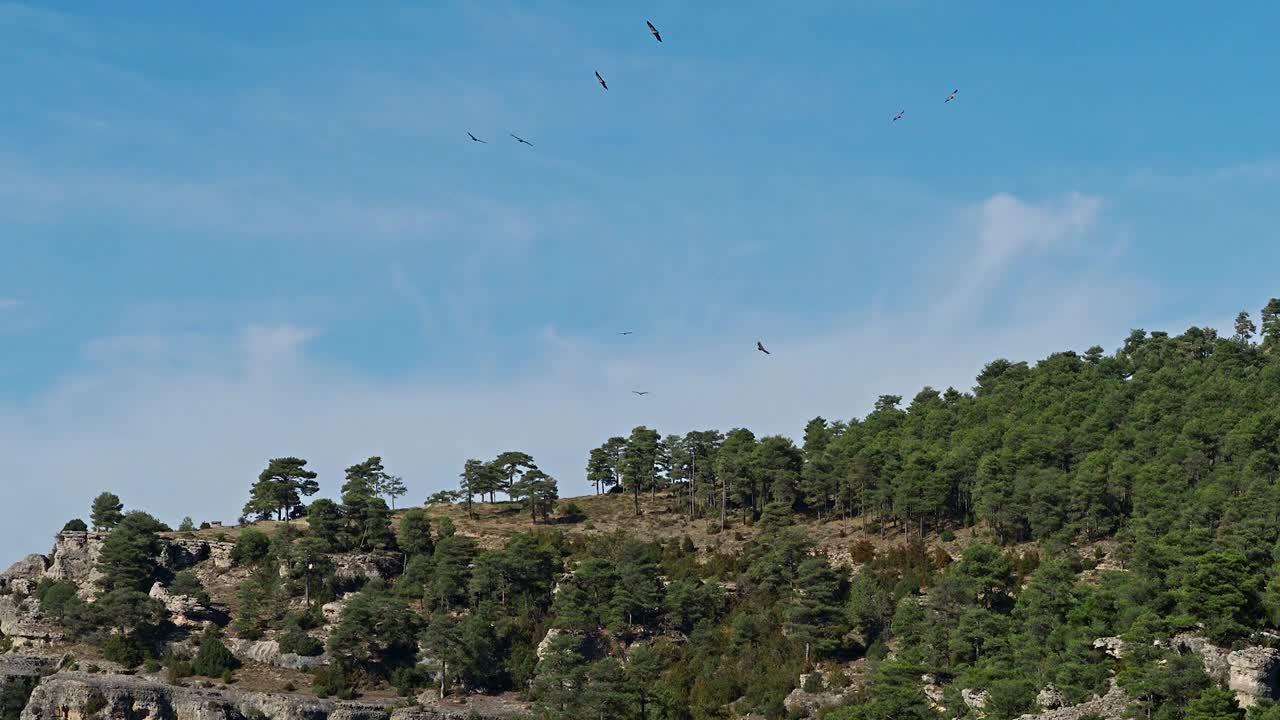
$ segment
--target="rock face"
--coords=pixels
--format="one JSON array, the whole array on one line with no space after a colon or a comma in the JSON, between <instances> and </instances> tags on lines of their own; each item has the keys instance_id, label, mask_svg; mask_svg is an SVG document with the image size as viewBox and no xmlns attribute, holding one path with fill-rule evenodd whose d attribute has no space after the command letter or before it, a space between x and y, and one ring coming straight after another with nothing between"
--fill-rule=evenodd
<instances>
[{"instance_id":1,"label":"rock face","mask_svg":"<svg viewBox=\"0 0 1280 720\"><path fill-rule=\"evenodd\" d=\"M1093 640L1093 647L1096 649L1101 649L1108 655L1119 660L1124 654L1125 644L1123 640L1117 637L1104 637Z\"/></svg>"},{"instance_id":2,"label":"rock face","mask_svg":"<svg viewBox=\"0 0 1280 720\"><path fill-rule=\"evenodd\" d=\"M801 715L812 717L816 716L819 710L824 708L835 707L842 704L845 699L845 695L827 690L816 692L807 692L800 688L795 688L784 700L784 705L790 716Z\"/></svg>"},{"instance_id":3,"label":"rock face","mask_svg":"<svg viewBox=\"0 0 1280 720\"><path fill-rule=\"evenodd\" d=\"M1078 705L1056 709L1038 715L1034 714L1024 714L1017 720L1076 720L1091 715L1097 715L1109 720L1122 720L1130 699L1113 680L1109 691L1104 695Z\"/></svg>"},{"instance_id":4,"label":"rock face","mask_svg":"<svg viewBox=\"0 0 1280 720\"><path fill-rule=\"evenodd\" d=\"M979 711L983 710L989 702L989 693L985 690L966 689L961 689L961 696L964 703L971 709Z\"/></svg>"},{"instance_id":5,"label":"rock face","mask_svg":"<svg viewBox=\"0 0 1280 720\"><path fill-rule=\"evenodd\" d=\"M557 637L566 631L558 628L549 628L543 639L537 647L535 652L536 656L539 660L543 659L549 651L552 644Z\"/></svg>"},{"instance_id":6,"label":"rock face","mask_svg":"<svg viewBox=\"0 0 1280 720\"><path fill-rule=\"evenodd\" d=\"M1048 710L1063 708L1066 704L1065 699L1061 692L1053 684L1049 684L1038 693L1036 700L1038 706L1043 709Z\"/></svg>"},{"instance_id":7,"label":"rock face","mask_svg":"<svg viewBox=\"0 0 1280 720\"><path fill-rule=\"evenodd\" d=\"M298 695L264 694L213 689L207 690L167 685L132 676L114 675L97 675L76 672L62 673L44 678L32 693L20 720L88 720L92 718L116 717L134 720L370 720L460 720L464 718L495 720L528 711L519 703L469 703L465 705L398 709L393 712L390 707L371 703L337 702Z\"/></svg>"},{"instance_id":8,"label":"rock face","mask_svg":"<svg viewBox=\"0 0 1280 720\"><path fill-rule=\"evenodd\" d=\"M57 536L51 557L51 562L45 574L49 579L73 581L85 588L97 582L101 575L96 569L96 561L106 534L94 532L61 532Z\"/></svg>"},{"instance_id":9,"label":"rock face","mask_svg":"<svg viewBox=\"0 0 1280 720\"><path fill-rule=\"evenodd\" d=\"M279 642L271 640L253 641L226 637L224 644L239 661L252 661L268 665L295 670L307 670L327 664L329 660L328 654L317 656L305 656L280 652Z\"/></svg>"},{"instance_id":10,"label":"rock face","mask_svg":"<svg viewBox=\"0 0 1280 720\"><path fill-rule=\"evenodd\" d=\"M1227 663L1229 667L1228 688L1235 691L1238 704L1242 707L1248 708L1263 699L1275 699L1277 695L1277 686L1280 679L1280 651L1262 647L1251 647L1229 653Z\"/></svg>"},{"instance_id":11,"label":"rock face","mask_svg":"<svg viewBox=\"0 0 1280 720\"><path fill-rule=\"evenodd\" d=\"M226 624L227 618L225 614L213 608L203 605L194 598L184 595L170 593L161 583L155 582L149 592L150 597L160 601L172 616L171 621L179 627L202 629L215 625L221 625Z\"/></svg>"},{"instance_id":12,"label":"rock face","mask_svg":"<svg viewBox=\"0 0 1280 720\"><path fill-rule=\"evenodd\" d=\"M1263 647L1249 647L1234 652L1211 644L1207 639L1193 634L1181 634L1171 639L1170 646L1178 652L1194 652L1202 655L1205 673L1218 682L1225 682L1228 688L1235 692L1237 703L1242 707L1249 707L1264 699L1276 699L1280 694L1280 651Z\"/></svg>"},{"instance_id":13,"label":"rock face","mask_svg":"<svg viewBox=\"0 0 1280 720\"><path fill-rule=\"evenodd\" d=\"M375 579L389 580L399 574L403 566L403 560L401 556L389 553L370 553L364 554L339 556L335 559L334 574L340 580L350 581L354 580Z\"/></svg>"},{"instance_id":14,"label":"rock face","mask_svg":"<svg viewBox=\"0 0 1280 720\"><path fill-rule=\"evenodd\" d=\"M14 649L35 648L58 642L64 638L64 633L61 627L40 617L37 610L37 602L33 599L21 599L16 594L0 595L0 633L12 641Z\"/></svg>"},{"instance_id":15,"label":"rock face","mask_svg":"<svg viewBox=\"0 0 1280 720\"><path fill-rule=\"evenodd\" d=\"M32 554L14 564L0 575L0 590L27 594L31 594L49 566L49 558L38 554Z\"/></svg>"}]
</instances>

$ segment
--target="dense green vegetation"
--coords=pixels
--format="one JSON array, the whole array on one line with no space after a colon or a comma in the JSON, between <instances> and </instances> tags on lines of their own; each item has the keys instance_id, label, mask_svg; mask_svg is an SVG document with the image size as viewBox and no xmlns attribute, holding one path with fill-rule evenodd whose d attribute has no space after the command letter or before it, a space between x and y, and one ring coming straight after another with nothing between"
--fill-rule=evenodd
<instances>
[{"instance_id":1,"label":"dense green vegetation","mask_svg":"<svg viewBox=\"0 0 1280 720\"><path fill-rule=\"evenodd\" d=\"M977 716L958 695L963 687L987 691L986 717L998 720L1033 711L1036 692L1052 682L1071 703L1104 691L1113 671L1143 717L1177 720L1242 717L1233 698L1206 678L1199 658L1153 642L1189 630L1226 647L1270 642L1260 631L1280 623L1280 299L1262 312L1260 334L1243 312L1230 339L1202 327L1175 336L1134 330L1117 352L1056 353L1033 366L998 359L983 368L972 391L922 389L910 402L885 394L864 419L808 422L801 443L740 428L663 436L646 426L607 440L587 457L586 476L599 492L625 494L636 511L660 498L702 533L753 532L741 552L698 557L690 538L566 535L551 521L558 488L528 454L514 451L464 464L460 490L435 497L474 506L505 495L521 504L532 530L490 550L419 509L404 512L396 526L389 506L405 489L376 456L347 468L340 499L303 503L319 486L301 458L274 458L253 486L246 514L261 518L308 518L307 531L286 522L272 538L249 528L238 535L233 559L252 573L240 587L232 632L245 638L275 637L292 653L329 652L333 664L315 675L316 693L346 697L384 682L407 694L431 684L444 695L464 689L524 692L544 717L721 718L727 708L782 718L784 696L817 667L824 686L849 694L849 703L828 713L833 720L937 718L921 687L926 674L945 690L946 717ZM101 554L103 595L89 606L61 583L43 584L38 599L45 611L129 661L163 652L164 615L142 593L159 574L153 559L159 523L106 493L93 503L92 525L111 529ZM338 575L333 555L349 551L393 559L387 582ZM858 572L835 566L812 529L827 523L836 527ZM318 606L351 590L325 647L310 632L321 624ZM1129 644L1122 664L1092 646L1102 636L1119 636ZM964 552L953 558L936 543L965 532ZM199 644L214 670L222 643L212 635ZM199 598L198 581L179 575L170 587ZM1117 567L1098 568L1104 542ZM1249 717L1274 718L1276 707L1258 706Z\"/></svg>"}]
</instances>

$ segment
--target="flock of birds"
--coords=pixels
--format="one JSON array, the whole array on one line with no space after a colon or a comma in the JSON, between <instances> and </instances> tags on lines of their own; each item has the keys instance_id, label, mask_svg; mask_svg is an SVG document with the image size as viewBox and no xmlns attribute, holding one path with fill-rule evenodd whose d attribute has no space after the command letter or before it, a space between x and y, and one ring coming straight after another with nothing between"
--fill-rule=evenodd
<instances>
[{"instance_id":1,"label":"flock of birds","mask_svg":"<svg viewBox=\"0 0 1280 720\"><path fill-rule=\"evenodd\" d=\"M646 24L650 32L659 44L663 42L660 32L651 21L646 20ZM597 82L604 90L608 91L608 83L597 69L594 73ZM949 103L956 99L958 92L958 88L953 90L945 97L944 104ZM765 348L762 341L758 340L756 344L756 350L766 355L771 355L770 351ZM518 142L532 147L533 143L512 133L508 134ZM905 117L905 109L901 109L892 118L891 123L895 123ZM487 144L486 140L480 139L469 131L466 133L472 142ZM631 392L638 396L650 395L649 391L632 390ZM617 333L622 336L632 335L635 331L625 331Z\"/></svg>"}]
</instances>

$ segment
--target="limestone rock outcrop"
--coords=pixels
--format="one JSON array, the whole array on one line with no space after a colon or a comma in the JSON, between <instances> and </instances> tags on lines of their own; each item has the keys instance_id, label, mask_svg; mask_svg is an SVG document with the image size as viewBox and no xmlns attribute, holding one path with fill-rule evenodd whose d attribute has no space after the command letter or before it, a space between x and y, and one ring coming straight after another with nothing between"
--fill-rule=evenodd
<instances>
[{"instance_id":1,"label":"limestone rock outcrop","mask_svg":"<svg viewBox=\"0 0 1280 720\"><path fill-rule=\"evenodd\" d=\"M1092 699L1078 705L1059 708L1039 714L1024 714L1016 720L1079 720L1084 717L1092 715L1100 716L1108 720L1122 720L1124 713L1130 702L1130 698L1113 680L1107 693L1100 697L1096 696Z\"/></svg>"},{"instance_id":2,"label":"limestone rock outcrop","mask_svg":"<svg viewBox=\"0 0 1280 720\"><path fill-rule=\"evenodd\" d=\"M393 709L388 704L330 701L302 695L243 692L218 688L204 689L168 685L133 676L63 672L43 678L35 688L20 720L87 720L98 717L123 717L146 720L255 720L262 718L273 720L460 720L465 719L496 720L526 713L528 708L522 704L502 701L441 704L437 706Z\"/></svg>"},{"instance_id":3,"label":"limestone rock outcrop","mask_svg":"<svg viewBox=\"0 0 1280 720\"><path fill-rule=\"evenodd\" d=\"M10 640L14 649L36 648L62 641L64 637L64 631L60 626L41 617L37 609L37 603L34 599L21 597L15 594L0 595L0 633Z\"/></svg>"},{"instance_id":4,"label":"limestone rock outcrop","mask_svg":"<svg viewBox=\"0 0 1280 720\"><path fill-rule=\"evenodd\" d=\"M329 660L328 654L316 656L305 656L289 653L282 653L278 642L273 640L263 640L255 641L233 638L225 638L224 643L234 656L242 662L249 661L294 670L307 670L327 664Z\"/></svg>"},{"instance_id":5,"label":"limestone rock outcrop","mask_svg":"<svg viewBox=\"0 0 1280 720\"><path fill-rule=\"evenodd\" d=\"M1174 637L1170 642L1170 647L1179 652L1194 652L1200 654L1203 659L1205 673L1216 681L1225 683L1229 689L1235 692L1237 703L1242 707L1249 707L1264 699L1271 700L1280 697L1280 650L1263 647L1249 647L1234 651L1216 646L1203 637L1188 632Z\"/></svg>"},{"instance_id":6,"label":"limestone rock outcrop","mask_svg":"<svg viewBox=\"0 0 1280 720\"><path fill-rule=\"evenodd\" d=\"M1061 692L1054 684L1048 684L1037 695L1036 701L1038 706L1043 709L1048 710L1063 708L1066 704L1065 698Z\"/></svg>"},{"instance_id":7,"label":"limestone rock outcrop","mask_svg":"<svg viewBox=\"0 0 1280 720\"><path fill-rule=\"evenodd\" d=\"M101 574L96 568L97 558L107 534L89 531L81 532L64 531L58 534L50 559L50 564L45 573L46 577L55 580L65 580L77 583L82 589L86 589L101 578Z\"/></svg>"},{"instance_id":8,"label":"limestone rock outcrop","mask_svg":"<svg viewBox=\"0 0 1280 720\"><path fill-rule=\"evenodd\" d=\"M1106 654L1114 658L1119 659L1123 657L1125 648L1125 643L1120 637L1103 637L1093 640L1093 648L1103 650Z\"/></svg>"},{"instance_id":9,"label":"limestone rock outcrop","mask_svg":"<svg viewBox=\"0 0 1280 720\"><path fill-rule=\"evenodd\" d=\"M25 594L31 594L49 566L49 558L38 554L32 554L10 566L4 573L0 574L0 590Z\"/></svg>"},{"instance_id":10,"label":"limestone rock outcrop","mask_svg":"<svg viewBox=\"0 0 1280 720\"><path fill-rule=\"evenodd\" d=\"M984 690L966 688L961 690L961 697L966 706L973 710L980 711L984 709L988 703L990 698L988 691Z\"/></svg>"},{"instance_id":11,"label":"limestone rock outcrop","mask_svg":"<svg viewBox=\"0 0 1280 720\"><path fill-rule=\"evenodd\" d=\"M155 582L149 592L150 597L160 601L171 615L172 622L179 627L202 629L215 625L225 625L228 619L225 613L203 604L191 596L171 593L162 583Z\"/></svg>"},{"instance_id":12,"label":"limestone rock outcrop","mask_svg":"<svg viewBox=\"0 0 1280 720\"><path fill-rule=\"evenodd\" d=\"M1242 707L1247 708L1264 699L1276 699L1278 695L1277 691L1280 678L1280 651L1263 647L1251 647L1229 653L1227 660L1229 671L1227 682L1228 688L1236 693L1237 702Z\"/></svg>"}]
</instances>

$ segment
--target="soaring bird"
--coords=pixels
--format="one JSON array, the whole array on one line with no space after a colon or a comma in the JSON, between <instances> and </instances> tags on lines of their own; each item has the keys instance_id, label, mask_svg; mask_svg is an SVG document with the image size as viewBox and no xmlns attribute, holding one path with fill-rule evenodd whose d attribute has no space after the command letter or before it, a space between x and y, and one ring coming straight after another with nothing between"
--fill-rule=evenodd
<instances>
[{"instance_id":1,"label":"soaring bird","mask_svg":"<svg viewBox=\"0 0 1280 720\"><path fill-rule=\"evenodd\" d=\"M954 99L955 99L958 93L958 89L955 89L948 95L944 103L948 103Z\"/></svg>"},{"instance_id":2,"label":"soaring bird","mask_svg":"<svg viewBox=\"0 0 1280 720\"><path fill-rule=\"evenodd\" d=\"M767 354L771 354L763 345L761 341L757 341L757 350L763 353Z\"/></svg>"},{"instance_id":3,"label":"soaring bird","mask_svg":"<svg viewBox=\"0 0 1280 720\"><path fill-rule=\"evenodd\" d=\"M533 144L526 140L514 134L509 134L516 140L521 143L532 146Z\"/></svg>"},{"instance_id":4,"label":"soaring bird","mask_svg":"<svg viewBox=\"0 0 1280 720\"><path fill-rule=\"evenodd\" d=\"M623 331L618 333L620 335L629 335L633 334L633 331Z\"/></svg>"},{"instance_id":5,"label":"soaring bird","mask_svg":"<svg viewBox=\"0 0 1280 720\"><path fill-rule=\"evenodd\" d=\"M656 28L650 21L646 20L646 23L651 33L656 39L660 43L663 41L659 32Z\"/></svg>"},{"instance_id":6,"label":"soaring bird","mask_svg":"<svg viewBox=\"0 0 1280 720\"><path fill-rule=\"evenodd\" d=\"M597 70L595 72L595 76L599 84L606 90L608 89L607 83Z\"/></svg>"},{"instance_id":7,"label":"soaring bird","mask_svg":"<svg viewBox=\"0 0 1280 720\"><path fill-rule=\"evenodd\" d=\"M900 112L895 115L892 122L895 122L900 119L904 117L905 113L905 110L901 110Z\"/></svg>"},{"instance_id":8,"label":"soaring bird","mask_svg":"<svg viewBox=\"0 0 1280 720\"><path fill-rule=\"evenodd\" d=\"M486 143L487 145L487 141L482 140L474 136L472 133L468 132L468 135L472 141L482 143Z\"/></svg>"},{"instance_id":9,"label":"soaring bird","mask_svg":"<svg viewBox=\"0 0 1280 720\"><path fill-rule=\"evenodd\" d=\"M633 390L632 393L638 395L636 396L641 396L649 394L649 391L639 391Z\"/></svg>"}]
</instances>

